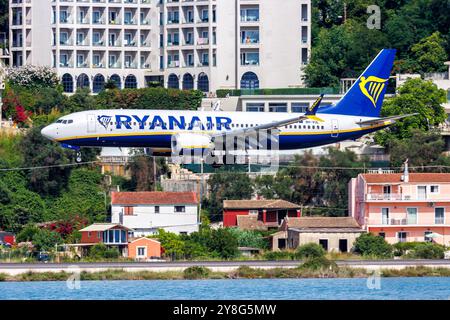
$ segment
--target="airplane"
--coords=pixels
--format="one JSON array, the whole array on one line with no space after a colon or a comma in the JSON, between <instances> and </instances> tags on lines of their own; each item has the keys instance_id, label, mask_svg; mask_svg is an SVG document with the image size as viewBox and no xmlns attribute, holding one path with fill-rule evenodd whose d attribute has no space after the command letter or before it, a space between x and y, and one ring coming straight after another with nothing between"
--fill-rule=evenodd
<instances>
[{"instance_id":1,"label":"airplane","mask_svg":"<svg viewBox=\"0 0 450 320\"><path fill-rule=\"evenodd\" d=\"M79 151L81 147L119 147L148 148L153 156L167 156L200 149L205 156L230 152L236 145L236 139L243 139L242 149L269 149L272 143L265 144L257 139L264 131L268 134L263 138L275 141L279 150L293 150L326 145L349 139L354 140L368 134L385 128L404 118L415 114L387 117L381 118L380 114L390 74L395 58L396 49L382 49L342 98L335 104L320 108L323 95L302 114L294 116L290 113L205 111L116 109L112 110L93 110L74 113L61 117L55 122L43 128L41 134L48 139L58 142L63 147ZM81 161L79 152L76 161Z\"/></svg>"}]
</instances>

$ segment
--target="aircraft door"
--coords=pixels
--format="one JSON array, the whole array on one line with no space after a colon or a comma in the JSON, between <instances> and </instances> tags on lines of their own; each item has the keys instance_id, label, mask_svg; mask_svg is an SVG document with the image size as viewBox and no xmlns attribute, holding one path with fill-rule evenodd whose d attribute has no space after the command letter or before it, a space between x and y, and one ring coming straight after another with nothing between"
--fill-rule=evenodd
<instances>
[{"instance_id":1,"label":"aircraft door","mask_svg":"<svg viewBox=\"0 0 450 320\"><path fill-rule=\"evenodd\" d=\"M338 137L339 133L339 124L337 119L332 119L332 124L331 137L336 138Z\"/></svg>"},{"instance_id":2,"label":"aircraft door","mask_svg":"<svg viewBox=\"0 0 450 320\"><path fill-rule=\"evenodd\" d=\"M90 133L95 133L96 131L96 116L93 114L88 114L87 117L87 132Z\"/></svg>"}]
</instances>

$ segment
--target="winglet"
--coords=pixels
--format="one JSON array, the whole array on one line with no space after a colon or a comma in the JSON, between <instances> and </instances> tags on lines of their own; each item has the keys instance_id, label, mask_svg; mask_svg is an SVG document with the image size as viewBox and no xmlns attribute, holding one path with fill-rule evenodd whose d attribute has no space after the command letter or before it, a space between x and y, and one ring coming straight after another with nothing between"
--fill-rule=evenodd
<instances>
[{"instance_id":1,"label":"winglet","mask_svg":"<svg viewBox=\"0 0 450 320\"><path fill-rule=\"evenodd\" d=\"M321 94L319 98L308 108L305 114L305 116L309 119L322 122L324 121L316 116L317 111L320 106L321 103L324 96L324 94Z\"/></svg>"}]
</instances>

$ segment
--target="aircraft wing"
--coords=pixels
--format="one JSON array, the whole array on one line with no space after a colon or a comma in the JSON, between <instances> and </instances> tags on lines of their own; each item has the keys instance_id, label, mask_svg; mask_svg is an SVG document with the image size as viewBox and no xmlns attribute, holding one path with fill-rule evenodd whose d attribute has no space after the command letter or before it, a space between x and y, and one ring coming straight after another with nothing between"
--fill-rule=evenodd
<instances>
[{"instance_id":1,"label":"aircraft wing","mask_svg":"<svg viewBox=\"0 0 450 320\"><path fill-rule=\"evenodd\" d=\"M234 130L230 132L225 132L214 135L213 138L217 137L234 136L247 136L252 135L262 130L267 130L276 129L280 127L297 123L300 121L308 119L322 122L324 121L315 115L319 107L323 97L323 93L307 110L304 115L279 121L267 123L252 127Z\"/></svg>"},{"instance_id":2,"label":"aircraft wing","mask_svg":"<svg viewBox=\"0 0 450 320\"><path fill-rule=\"evenodd\" d=\"M419 113L414 113L412 114L402 115L387 117L370 120L364 121L356 122L356 124L363 125L374 125L381 124L390 125L396 122L396 120L397 120L411 116L417 115Z\"/></svg>"}]
</instances>

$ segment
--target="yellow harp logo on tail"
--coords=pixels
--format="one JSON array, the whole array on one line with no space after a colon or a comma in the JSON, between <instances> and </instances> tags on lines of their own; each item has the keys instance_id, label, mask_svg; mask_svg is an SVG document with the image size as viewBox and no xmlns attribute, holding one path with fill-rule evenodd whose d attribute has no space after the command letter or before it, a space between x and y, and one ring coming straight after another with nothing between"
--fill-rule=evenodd
<instances>
[{"instance_id":1,"label":"yellow harp logo on tail","mask_svg":"<svg viewBox=\"0 0 450 320\"><path fill-rule=\"evenodd\" d=\"M381 93L385 87L388 80L389 79L382 79L375 76L370 76L366 78L362 76L359 83L359 86L362 92L373 104L375 108Z\"/></svg>"}]
</instances>

